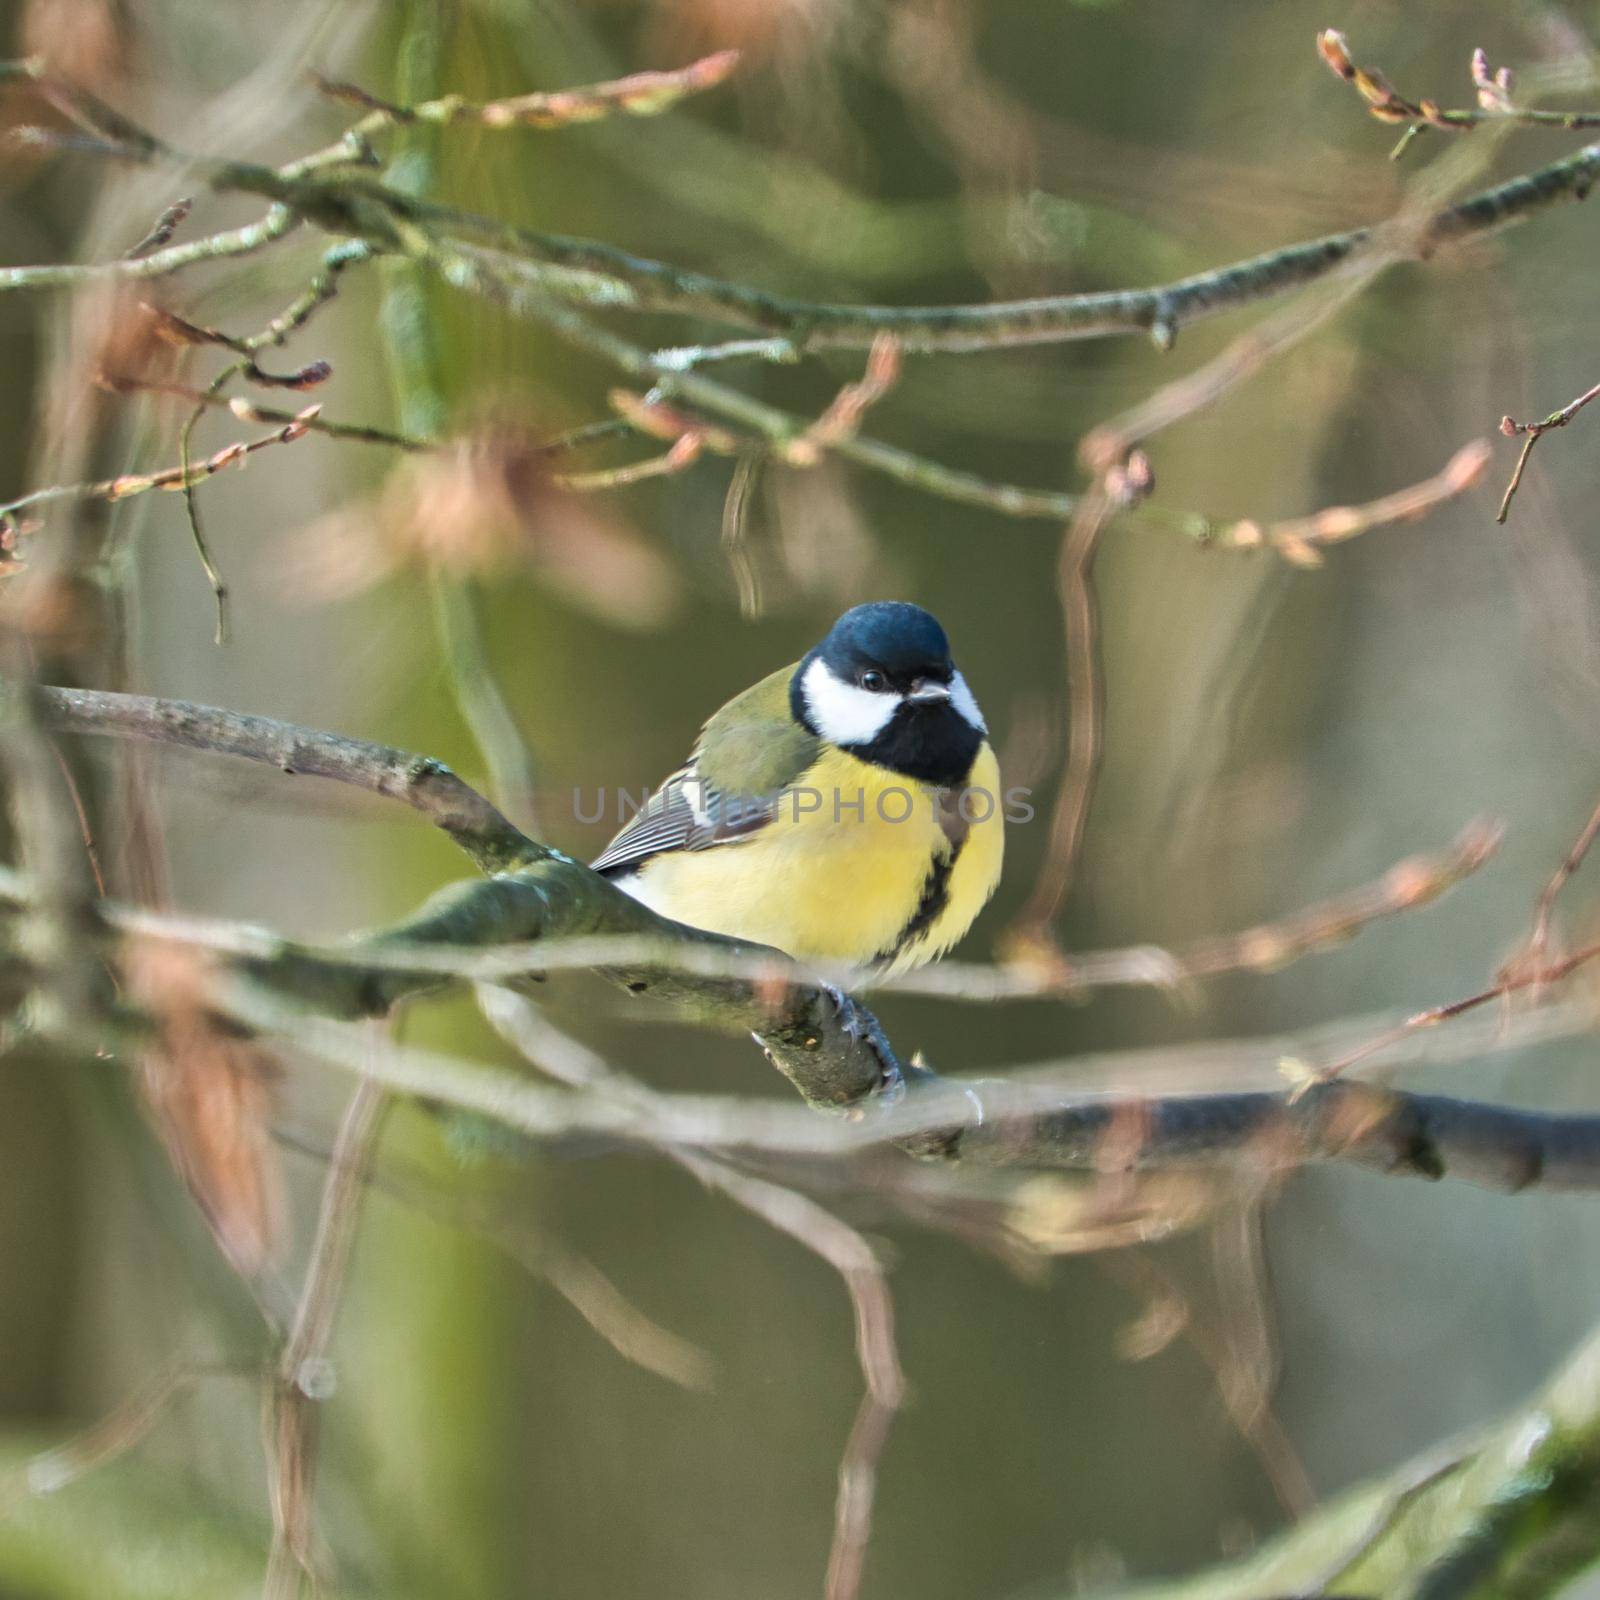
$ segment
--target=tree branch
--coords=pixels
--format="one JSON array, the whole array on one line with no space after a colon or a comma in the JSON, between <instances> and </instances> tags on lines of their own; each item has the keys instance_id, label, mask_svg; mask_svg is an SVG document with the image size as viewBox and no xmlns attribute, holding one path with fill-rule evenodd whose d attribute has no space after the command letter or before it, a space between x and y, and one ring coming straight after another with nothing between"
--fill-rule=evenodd
<instances>
[{"instance_id":1,"label":"tree branch","mask_svg":"<svg viewBox=\"0 0 1600 1600\"><path fill-rule=\"evenodd\" d=\"M596 241L549 234L403 194L362 174L327 172L353 155L345 146L279 168L185 156L215 190L257 194L275 203L267 222L282 233L300 218L334 234L363 239L377 252L405 251L405 232L420 229L435 241L472 240L553 270L544 287L608 306L709 316L786 337L797 349L867 346L887 332L907 351L964 351L1143 332L1164 348L1191 322L1279 295L1369 261L1374 251L1392 260L1425 260L1445 244L1488 233L1536 214L1561 199L1585 199L1600 168L1600 143L1439 210L1401 237L1371 225L1318 238L1154 287L949 306L839 305L791 298L633 254ZM98 275L156 276L194 260L260 246L269 239L221 236L134 260L91 266L20 267L0 271L0 289L70 285ZM145 162L176 155L112 112L108 133L120 153ZM40 80L32 66L0 63L0 71ZM178 248L192 253L173 263Z\"/></svg>"},{"instance_id":2,"label":"tree branch","mask_svg":"<svg viewBox=\"0 0 1600 1600\"><path fill-rule=\"evenodd\" d=\"M106 693L48 689L42 708L63 729L153 739L243 756L400 798L428 815L494 876L448 887L403 922L326 952L276 939L233 965L259 988L234 994L227 1008L248 1026L287 1033L299 1046L404 1092L430 1095L539 1137L600 1136L703 1148L829 1156L893 1141L910 1153L990 1166L1101 1169L1114 1142L1120 1164L1133 1168L1341 1160L1391 1174L1462 1178L1496 1188L1600 1189L1600 1115L1553 1115L1397 1091L1340 1077L1276 1091L1160 1097L1066 1094L1054 1080L945 1080L920 1065L902 1068L874 1016L856 1002L808 981L778 952L668 922L564 854L529 840L440 764L385 747L210 708ZM751 1031L811 1108L855 1110L847 1122L818 1123L798 1109L656 1095L650 1114L562 1097L483 1067L363 1043L353 1050L342 1027L319 1018L379 1015L399 1000L457 976L448 970L383 960L421 945L482 949L558 938L639 935L690 955L707 952L771 971L768 979L697 974L657 955L600 969L631 993L653 995L707 1026ZM1138 1139L1125 1138L1130 1107L1138 1120Z\"/></svg>"},{"instance_id":3,"label":"tree branch","mask_svg":"<svg viewBox=\"0 0 1600 1600\"><path fill-rule=\"evenodd\" d=\"M325 778L399 800L421 812L452 838L483 870L491 872L552 853L524 835L479 794L438 761L388 747L270 719L178 701L104 691L56 688L39 690L43 707L55 726L64 731L117 736L241 757L275 767L284 774Z\"/></svg>"}]
</instances>

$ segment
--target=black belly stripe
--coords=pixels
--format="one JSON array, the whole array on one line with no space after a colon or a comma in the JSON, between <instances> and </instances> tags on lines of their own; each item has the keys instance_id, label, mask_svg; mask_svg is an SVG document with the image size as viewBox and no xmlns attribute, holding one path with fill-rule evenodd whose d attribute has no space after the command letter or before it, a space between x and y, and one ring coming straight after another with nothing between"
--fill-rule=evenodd
<instances>
[{"instance_id":1,"label":"black belly stripe","mask_svg":"<svg viewBox=\"0 0 1600 1600\"><path fill-rule=\"evenodd\" d=\"M929 930L948 906L951 875L965 843L964 833L954 844L948 855L935 854L932 858L917 907L888 949L877 954L872 960L879 962L889 962Z\"/></svg>"}]
</instances>

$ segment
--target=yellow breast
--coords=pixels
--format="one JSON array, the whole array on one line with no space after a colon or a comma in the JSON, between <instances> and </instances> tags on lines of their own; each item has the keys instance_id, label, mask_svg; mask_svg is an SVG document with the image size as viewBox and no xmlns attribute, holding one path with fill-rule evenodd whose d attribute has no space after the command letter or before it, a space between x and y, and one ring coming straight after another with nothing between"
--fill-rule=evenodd
<instances>
[{"instance_id":1,"label":"yellow breast","mask_svg":"<svg viewBox=\"0 0 1600 1600\"><path fill-rule=\"evenodd\" d=\"M773 822L742 842L652 857L643 864L629 891L664 915L693 925L775 946L802 960L847 967L883 960L897 970L931 960L960 939L992 894L1000 876L1003 850L1003 809L997 762L986 743L975 761L959 806L966 833L954 843L940 815L944 791L858 760L839 749L827 750L799 784L782 796Z\"/></svg>"}]
</instances>

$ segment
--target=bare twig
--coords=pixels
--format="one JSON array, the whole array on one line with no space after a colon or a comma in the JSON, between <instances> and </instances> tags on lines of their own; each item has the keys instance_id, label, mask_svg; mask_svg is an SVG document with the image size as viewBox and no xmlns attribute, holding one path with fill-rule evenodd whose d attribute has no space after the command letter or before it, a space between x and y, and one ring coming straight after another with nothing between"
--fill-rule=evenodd
<instances>
[{"instance_id":1,"label":"bare twig","mask_svg":"<svg viewBox=\"0 0 1600 1600\"><path fill-rule=\"evenodd\" d=\"M275 445L293 442L307 435L320 407L312 407L293 416L290 421L270 434L252 440L234 442L188 468L182 465L147 473L124 474L112 479L40 489L0 506L0 519L19 511L45 503L96 499L116 501L153 490L181 491L244 461L248 456Z\"/></svg>"},{"instance_id":2,"label":"bare twig","mask_svg":"<svg viewBox=\"0 0 1600 1600\"><path fill-rule=\"evenodd\" d=\"M1570 112L1525 108L1514 105L1509 95L1514 81L1508 67L1492 72L1484 50L1474 50L1471 62L1471 78L1479 104L1473 109L1444 109L1431 99L1411 100L1400 94L1378 69L1354 65L1344 35L1329 28L1318 35L1317 46L1322 59L1336 75L1352 85L1366 103L1370 116L1387 123L1411 125L1394 153L1397 157L1414 136L1427 127L1456 133L1469 132L1486 122L1505 121L1526 125L1555 127L1573 131L1600 127L1600 112Z\"/></svg>"},{"instance_id":3,"label":"bare twig","mask_svg":"<svg viewBox=\"0 0 1600 1600\"><path fill-rule=\"evenodd\" d=\"M855 436L865 412L888 394L898 380L900 369L899 345L892 335L884 334L874 339L862 379L842 387L822 415L783 451L784 459L791 465L814 466L824 450L837 447L841 442Z\"/></svg>"},{"instance_id":4,"label":"bare twig","mask_svg":"<svg viewBox=\"0 0 1600 1600\"><path fill-rule=\"evenodd\" d=\"M254 1376L254 1368L241 1365L181 1360L166 1365L130 1396L89 1427L68 1440L32 1456L10 1479L0 1481L0 1511L10 1515L29 1498L56 1493L138 1446L166 1416L174 1404L202 1382L219 1377Z\"/></svg>"},{"instance_id":5,"label":"bare twig","mask_svg":"<svg viewBox=\"0 0 1600 1600\"><path fill-rule=\"evenodd\" d=\"M840 1273L854 1311L856 1349L865 1387L840 1465L834 1536L825 1588L826 1600L856 1600L871 1527L877 1469L892 1418L904 1400L905 1385L894 1334L893 1302L883 1268L869 1242L855 1229L797 1190L742 1171L725 1161L663 1143L662 1150L700 1180L809 1249ZM626 1104L649 1110L659 1098L582 1045L556 1030L529 1002L504 990L479 989L480 1005L493 1025L525 1058L577 1088L596 1090Z\"/></svg>"},{"instance_id":6,"label":"bare twig","mask_svg":"<svg viewBox=\"0 0 1600 1600\"><path fill-rule=\"evenodd\" d=\"M1064 1101L1061 1089L984 1084L980 1094L915 1071L916 1092L894 1107L880 1092L899 1073L892 1050L869 1012L808 985L715 981L676 976L654 964L605 968L628 988L659 994L715 1025L753 1027L779 1067L812 1105L872 1107L860 1122L804 1132L771 1109L752 1116L653 1113L643 1124L631 1111L550 1103L536 1091L477 1067L367 1047L352 1055L338 1026L304 1014L306 1006L340 1015L371 1014L427 984L425 974L402 981L278 941L251 966L259 981L279 984L300 1009L237 995L227 1003L247 1025L288 1033L300 1045L404 1092L419 1093L483 1112L539 1137L579 1131L686 1144L711 1151L745 1146L817 1152L897 1140L918 1151L985 1164L1071 1166L1090 1161L1113 1106L1102 1099ZM501 875L447 892L407 922L372 939L375 950L444 940L482 947L574 933L625 932L758 957L761 951L659 920L604 879L526 839L459 781L398 752L214 711L122 696L51 690L44 702L65 725L221 749L294 765L405 800L439 820L480 862ZM1504 1187L1600 1185L1600 1117L1548 1117L1425 1096L1402 1095L1338 1078L1283 1092L1165 1099L1150 1102L1147 1139L1135 1155L1141 1164L1259 1160L1263 1138L1300 1159L1345 1159L1419 1176L1457 1175ZM1537 975L1548 986L1581 963ZM1450 1010L1453 1016L1484 1002L1477 997ZM519 859L533 863L520 871L499 870ZM784 974L784 960L773 952L773 973Z\"/></svg>"},{"instance_id":7,"label":"bare twig","mask_svg":"<svg viewBox=\"0 0 1600 1600\"><path fill-rule=\"evenodd\" d=\"M286 206L273 205L259 221L234 229L221 231L187 243L163 246L136 258L97 263L72 263L0 267L0 292L12 290L74 288L106 278L141 281L165 277L206 262L241 257L267 248L299 227L301 218Z\"/></svg>"},{"instance_id":8,"label":"bare twig","mask_svg":"<svg viewBox=\"0 0 1600 1600\"><path fill-rule=\"evenodd\" d=\"M1296 304L1280 309L1230 342L1221 352L1194 371L1166 383L1136 405L1091 430L1079 443L1078 458L1090 472L1098 474L1126 460L1131 451L1151 436L1212 405L1236 387L1256 376L1268 363L1309 337L1369 286L1379 265L1371 263L1366 271L1355 271L1319 294L1312 306Z\"/></svg>"},{"instance_id":9,"label":"bare twig","mask_svg":"<svg viewBox=\"0 0 1600 1600\"><path fill-rule=\"evenodd\" d=\"M165 209L147 234L125 253L124 260L138 260L169 244L176 231L188 217L193 208L193 199L184 198L176 201Z\"/></svg>"},{"instance_id":10,"label":"bare twig","mask_svg":"<svg viewBox=\"0 0 1600 1600\"><path fill-rule=\"evenodd\" d=\"M1415 1013L1399 1024L1333 1061L1317 1067L1313 1075L1319 1081L1328 1081L1417 1031L1437 1026L1493 1002L1530 989L1539 990L1561 982L1600 956L1600 943L1594 943L1548 965L1503 971L1493 984L1460 999Z\"/></svg>"},{"instance_id":11,"label":"bare twig","mask_svg":"<svg viewBox=\"0 0 1600 1600\"><path fill-rule=\"evenodd\" d=\"M663 476L671 476L686 470L699 458L702 447L701 437L692 432L686 432L666 452L613 468L551 474L550 481L557 487L573 492L590 492L621 487Z\"/></svg>"},{"instance_id":12,"label":"bare twig","mask_svg":"<svg viewBox=\"0 0 1600 1600\"><path fill-rule=\"evenodd\" d=\"M1600 801L1595 808L1572 846L1538 897L1528 944L1530 952L1536 960L1543 960L1549 944L1549 933L1556 902L1568 881L1578 871L1600 832Z\"/></svg>"},{"instance_id":13,"label":"bare twig","mask_svg":"<svg viewBox=\"0 0 1600 1600\"><path fill-rule=\"evenodd\" d=\"M1536 422L1517 423L1509 416L1503 416L1499 431L1508 438L1525 434L1525 441L1497 512L1496 521L1502 524L1506 522L1512 500L1520 486L1527 463L1535 445L1546 431L1566 426L1576 414L1600 395L1600 385L1596 385L1559 410Z\"/></svg>"},{"instance_id":14,"label":"bare twig","mask_svg":"<svg viewBox=\"0 0 1600 1600\"><path fill-rule=\"evenodd\" d=\"M1476 821L1442 852L1405 858L1376 881L1237 934L1215 936L1174 952L1153 946L1071 953L1045 965L992 966L948 961L907 975L856 977L857 993L884 990L974 1003L1071 997L1102 987L1174 987L1188 980L1241 971L1274 972L1319 948L1345 943L1371 921L1415 909L1439 897L1490 860L1501 838L1498 826ZM385 981L410 976L418 989L451 981L495 984L529 974L653 967L687 977L742 979L764 989L806 980L803 969L773 952L724 942L693 944L660 932L578 935L499 943L372 940L297 953L301 962L317 962L331 993L341 972L351 992L367 985L392 997L406 990ZM228 956L272 961L284 952L281 938L241 924L159 914L105 902L98 912L116 930L174 942ZM25 902L24 883L0 871L0 899Z\"/></svg>"},{"instance_id":15,"label":"bare twig","mask_svg":"<svg viewBox=\"0 0 1600 1600\"><path fill-rule=\"evenodd\" d=\"M556 237L405 195L364 178L330 178L324 169L358 157L358 149L345 143L277 169L188 158L216 189L261 195L274 203L269 225L281 232L303 218L380 250L415 253L418 232L460 264L460 243L481 243L516 257L553 292L560 277L566 291L615 305L710 315L786 337L799 349L869 345L881 333L893 334L906 350L967 350L1129 333L1146 333L1165 347L1185 324L1349 270L1373 253L1388 261L1430 258L1442 244L1486 233L1536 213L1559 199L1585 197L1600 166L1600 144L1438 211L1400 239L1380 237L1381 229L1362 228L1295 245L1159 287L971 305L942 306L847 306L803 302L632 255L597 242ZM169 250L137 261L85 266L22 267L0 270L0 289L67 286L109 273L149 278L218 254L259 247L268 239L215 236L175 259ZM160 144L133 129L123 153L152 160L163 155Z\"/></svg>"},{"instance_id":16,"label":"bare twig","mask_svg":"<svg viewBox=\"0 0 1600 1600\"><path fill-rule=\"evenodd\" d=\"M1271 548L1296 567L1315 568L1323 563L1322 549L1378 527L1420 519L1450 500L1459 497L1479 481L1493 453L1489 441L1479 438L1460 448L1437 474L1421 482L1359 506L1330 507L1310 515L1261 525L1252 521L1239 521L1221 531L1218 542L1233 549Z\"/></svg>"},{"instance_id":17,"label":"bare twig","mask_svg":"<svg viewBox=\"0 0 1600 1600\"><path fill-rule=\"evenodd\" d=\"M361 1079L340 1123L324 1187L315 1241L291 1332L281 1352L267 1416L274 1537L263 1591L267 1600L288 1600L299 1591L301 1573L316 1581L313 1504L318 1405L333 1391L327 1353L365 1188L366 1173L376 1144L387 1097L375 1081Z\"/></svg>"},{"instance_id":18,"label":"bare twig","mask_svg":"<svg viewBox=\"0 0 1600 1600\"><path fill-rule=\"evenodd\" d=\"M648 1317L590 1260L547 1234L534 1231L519 1213L501 1211L417 1165L389 1156L374 1160L366 1181L369 1187L435 1221L483 1239L563 1298L593 1331L624 1359L686 1389L705 1391L711 1387L715 1368L706 1352ZM301 1132L279 1126L274 1134L286 1148L326 1163L333 1153L326 1145Z\"/></svg>"},{"instance_id":19,"label":"bare twig","mask_svg":"<svg viewBox=\"0 0 1600 1600\"><path fill-rule=\"evenodd\" d=\"M675 70L643 72L619 79L565 90L530 94L484 103L470 103L458 95L448 95L407 106L386 103L354 85L317 77L317 86L330 97L366 109L369 114L345 133L346 141L363 140L391 128L423 123L472 124L491 129L522 127L548 129L589 122L614 114L649 117L667 110L685 98L721 85L734 71L740 59L738 50L724 50Z\"/></svg>"},{"instance_id":20,"label":"bare twig","mask_svg":"<svg viewBox=\"0 0 1600 1600\"><path fill-rule=\"evenodd\" d=\"M1067 995L1110 984L1174 986L1187 980L1243 971L1274 972L1312 952L1347 942L1370 923L1429 903L1477 871L1496 853L1504 831L1497 824L1481 820L1470 823L1444 851L1401 859L1377 881L1315 903L1293 913L1235 934L1212 936L1171 952L1154 946L1094 952L1054 954L1048 963L1028 962L994 968L947 962L890 979L885 988L952 999L993 1000Z\"/></svg>"},{"instance_id":21,"label":"bare twig","mask_svg":"<svg viewBox=\"0 0 1600 1600\"><path fill-rule=\"evenodd\" d=\"M1058 562L1058 587L1066 655L1067 758L1053 815L1045 856L1033 889L1010 937L1012 952L1020 959L1036 959L1055 948L1050 928L1074 881L1101 758L1104 685L1100 668L1098 607L1091 573L1100 538L1115 506L1102 478L1085 499L1063 535Z\"/></svg>"},{"instance_id":22,"label":"bare twig","mask_svg":"<svg viewBox=\"0 0 1600 1600\"><path fill-rule=\"evenodd\" d=\"M447 833L479 864L492 872L545 852L440 762L403 751L273 720L175 701L86 690L59 689L43 692L52 719L62 730L114 735L234 755L273 766L285 774L324 777L406 802Z\"/></svg>"},{"instance_id":23,"label":"bare twig","mask_svg":"<svg viewBox=\"0 0 1600 1600\"><path fill-rule=\"evenodd\" d=\"M1294 1519L1304 1516L1315 1505L1315 1494L1304 1467L1262 1387L1260 1374L1244 1373L1223 1332L1202 1316L1165 1270L1143 1251L1129 1250L1100 1256L1101 1267L1150 1299L1156 1318L1166 1321L1161 1333L1184 1337L1208 1369L1233 1426L1255 1455L1284 1512ZM1131 1352L1141 1357L1154 1351L1142 1350Z\"/></svg>"}]
</instances>

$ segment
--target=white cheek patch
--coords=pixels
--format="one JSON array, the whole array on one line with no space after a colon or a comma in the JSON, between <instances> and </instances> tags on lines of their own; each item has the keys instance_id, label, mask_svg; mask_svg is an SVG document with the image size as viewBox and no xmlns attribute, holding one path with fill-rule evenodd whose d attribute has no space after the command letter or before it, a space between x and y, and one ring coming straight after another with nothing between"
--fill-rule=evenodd
<instances>
[{"instance_id":1,"label":"white cheek patch","mask_svg":"<svg viewBox=\"0 0 1600 1600\"><path fill-rule=\"evenodd\" d=\"M885 730L900 704L898 697L885 693L877 693L840 681L819 657L810 664L802 679L802 690L811 721L823 738L834 744L850 746L869 743Z\"/></svg>"},{"instance_id":2,"label":"white cheek patch","mask_svg":"<svg viewBox=\"0 0 1600 1600\"><path fill-rule=\"evenodd\" d=\"M950 686L952 705L964 720L977 731L987 733L986 723L974 696L962 674L958 670L953 676Z\"/></svg>"}]
</instances>

